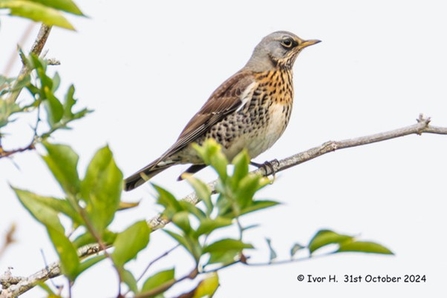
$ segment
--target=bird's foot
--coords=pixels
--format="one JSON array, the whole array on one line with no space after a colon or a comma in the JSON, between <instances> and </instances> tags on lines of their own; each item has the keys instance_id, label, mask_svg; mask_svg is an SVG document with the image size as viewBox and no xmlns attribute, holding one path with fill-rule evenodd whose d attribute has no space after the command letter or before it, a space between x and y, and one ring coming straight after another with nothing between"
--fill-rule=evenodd
<instances>
[{"instance_id":1,"label":"bird's foot","mask_svg":"<svg viewBox=\"0 0 447 298\"><path fill-rule=\"evenodd\" d=\"M272 184L275 179L276 172L275 169L274 164L278 164L279 163L277 159L275 159L271 161L267 161L261 164L262 163L258 163L251 161L250 164L259 168L262 168L264 171L264 176L268 176L272 175L273 177Z\"/></svg>"}]
</instances>

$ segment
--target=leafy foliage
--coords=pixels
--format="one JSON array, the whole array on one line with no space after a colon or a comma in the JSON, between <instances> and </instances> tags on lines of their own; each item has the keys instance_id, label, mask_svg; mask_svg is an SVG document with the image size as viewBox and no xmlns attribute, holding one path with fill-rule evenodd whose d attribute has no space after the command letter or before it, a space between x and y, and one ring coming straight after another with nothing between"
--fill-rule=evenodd
<instances>
[{"instance_id":1,"label":"leafy foliage","mask_svg":"<svg viewBox=\"0 0 447 298\"><path fill-rule=\"evenodd\" d=\"M141 228L141 223L134 223L133 229L129 228L121 233L113 233L107 229L119 207L119 200L122 189L122 174L114 162L112 154L108 147L101 148L95 155L89 165L83 179L80 179L77 170L78 155L67 145L56 145L44 142L47 154L42 157L55 178L59 183L65 194L64 198L45 197L25 190L13 188L20 201L30 214L46 227L49 236L60 258L63 273L73 282L79 274L90 266L95 264L90 261L83 263L78 256L77 250L81 245L98 242L105 246L111 244L116 240L119 249L123 238L136 238L135 234L141 235L140 241L135 241L124 252L121 248L114 254L117 265L122 265L123 260L128 260L134 257L138 251L145 247L148 241L149 229L145 223L145 228ZM67 232L61 221L61 215L71 220L71 226L75 230L83 230L75 241L67 236Z\"/></svg>"},{"instance_id":2,"label":"leafy foliage","mask_svg":"<svg viewBox=\"0 0 447 298\"><path fill-rule=\"evenodd\" d=\"M220 147L215 141L209 141L196 148L200 155L219 175L216 188L219 192L215 195L207 184L191 176L185 177L194 189L198 197L204 203L196 205L184 200L178 200L169 191L156 185L157 201L164 208L163 215L172 223L164 231L190 255L194 265L189 274L182 277L175 277L175 268L152 272L139 286L139 280L126 268L126 264L136 258L139 252L146 248L149 244L150 229L145 221L137 221L121 232L114 232L108 229L119 208L122 189L122 174L116 165L111 152L107 146L98 150L87 167L86 173L82 177L77 170L79 157L69 146L43 142L48 154L41 156L66 195L62 198L42 196L23 189L13 188L20 201L33 217L46 227L49 236L59 256L63 273L73 283L81 273L108 257L112 260L121 281L135 294L152 297L162 294L184 279L194 279L201 274L210 274L199 282L190 292L198 295L214 293L218 286L218 270L239 262L247 263L246 250L255 249L251 243L244 241L244 236L252 226L244 227L240 221L240 217L252 212L276 206L278 202L266 200L255 200L254 194L269 183L268 179L252 173L248 171L249 161L246 151L241 152L233 161L233 171L229 173L229 163L221 152ZM307 248L311 256L321 248L335 244L339 247L330 254L344 252L357 252L387 254L393 254L388 249L374 242L359 241L353 236L341 234L328 230L321 230L312 238L307 246L296 244L291 249L292 260L297 252ZM81 246L98 242L103 249L113 245L114 251L84 259L80 258L77 251ZM67 236L68 229L62 224L61 217L67 218L71 221L70 229L78 236ZM277 256L269 239L270 263L276 260Z\"/></svg>"},{"instance_id":3,"label":"leafy foliage","mask_svg":"<svg viewBox=\"0 0 447 298\"><path fill-rule=\"evenodd\" d=\"M252 244L246 243L242 240L244 229L238 222L239 217L245 214L278 205L273 201L260 201L254 199L254 193L269 183L268 179L248 172L249 156L244 150L233 161L234 169L232 175L227 172L229 162L220 150L220 146L214 141L210 140L201 146L196 146L197 151L206 164L210 164L219 176L216 188L218 195L214 202L211 196L211 189L201 181L191 176L185 177L194 189L197 195L204 203L201 208L184 201L177 201L173 195L155 185L158 195L158 203L165 208L164 215L170 219L178 231L166 230L166 232L188 251L197 264L204 262L204 268L211 264L218 264L225 265L239 260L243 250L253 248ZM222 239L209 242L210 235L216 231L232 225L238 226L239 232L239 237ZM202 260L206 255L207 261ZM194 227L193 222L198 222Z\"/></svg>"},{"instance_id":4,"label":"leafy foliage","mask_svg":"<svg viewBox=\"0 0 447 298\"><path fill-rule=\"evenodd\" d=\"M59 99L56 94L60 84L60 78L57 72L51 77L48 73L48 62L31 54L28 58L22 57L23 61L27 66L30 72L20 78L14 79L0 78L0 129L5 129L13 124L20 114L28 114L36 116L36 124L33 130L33 139L27 147L32 149L36 143L48 138L55 132L62 129L70 129L69 124L74 121L82 118L92 111L85 108L74 112L78 100L74 96L75 88L72 84L68 89L63 100ZM27 89L31 96L31 102L27 101L17 102L13 95L23 88ZM19 151L14 149L7 151L0 147L0 158ZM42 118L46 118L46 125L42 126ZM5 136L0 133L1 140L5 140ZM44 116L42 109L46 112ZM75 177L65 177L68 179Z\"/></svg>"}]
</instances>

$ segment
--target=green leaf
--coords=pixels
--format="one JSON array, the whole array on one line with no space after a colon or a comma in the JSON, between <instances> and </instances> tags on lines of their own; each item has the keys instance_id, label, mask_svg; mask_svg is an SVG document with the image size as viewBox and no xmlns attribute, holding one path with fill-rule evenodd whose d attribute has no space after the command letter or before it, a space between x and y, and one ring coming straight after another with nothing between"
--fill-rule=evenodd
<instances>
[{"instance_id":1,"label":"green leaf","mask_svg":"<svg viewBox=\"0 0 447 298\"><path fill-rule=\"evenodd\" d=\"M234 190L237 186L237 183L247 176L249 172L249 167L250 159L248 154L246 150L242 150L233 160L232 163L234 166L233 174L232 175L232 179L231 179L233 183L232 187Z\"/></svg>"},{"instance_id":2,"label":"green leaf","mask_svg":"<svg viewBox=\"0 0 447 298\"><path fill-rule=\"evenodd\" d=\"M60 118L49 118L50 124L50 130L43 134L42 135L43 140L48 137L55 131L59 129L69 129L69 123L78 119L85 117L89 113L94 112L85 108L79 111L75 112L74 113L73 108L76 104L78 100L74 98L75 87L71 85L66 93L64 102L62 104L62 117L59 113ZM48 107L48 102L52 99L49 95L49 101L45 101ZM39 90L35 91L39 93Z\"/></svg>"},{"instance_id":3,"label":"green leaf","mask_svg":"<svg viewBox=\"0 0 447 298\"><path fill-rule=\"evenodd\" d=\"M122 271L122 275L123 281L129 288L133 293L138 293L138 287L136 278L134 276L131 271L124 269Z\"/></svg>"},{"instance_id":4,"label":"green leaf","mask_svg":"<svg viewBox=\"0 0 447 298\"><path fill-rule=\"evenodd\" d=\"M47 61L34 54L31 54L28 61L32 66L36 72L40 80L40 84L39 85L40 89L45 90L43 89L48 89L48 92L52 92L50 91L53 90L53 80L46 74L48 64ZM39 95L41 95L43 100L45 98L45 94L43 93Z\"/></svg>"},{"instance_id":5,"label":"green leaf","mask_svg":"<svg viewBox=\"0 0 447 298\"><path fill-rule=\"evenodd\" d=\"M40 196L34 193L24 190L22 190L12 187L18 198L21 203L34 218L41 223L47 227L50 227L55 230L63 234L65 230L61 223L56 211L51 207L47 205L44 201L49 199L49 197Z\"/></svg>"},{"instance_id":6,"label":"green leaf","mask_svg":"<svg viewBox=\"0 0 447 298\"><path fill-rule=\"evenodd\" d=\"M203 248L203 253L219 252L223 252L231 250L240 251L244 249L250 249L254 248L251 244L245 243L239 240L233 239L222 239L208 245Z\"/></svg>"},{"instance_id":7,"label":"green leaf","mask_svg":"<svg viewBox=\"0 0 447 298\"><path fill-rule=\"evenodd\" d=\"M253 201L253 197L256 192L264 186L267 185L262 183L261 175L249 174L241 179L238 184L237 189L235 192L236 199L241 209L251 205Z\"/></svg>"},{"instance_id":8,"label":"green leaf","mask_svg":"<svg viewBox=\"0 0 447 298\"><path fill-rule=\"evenodd\" d=\"M43 83L48 86L51 82L52 80L47 76L46 75L45 71L46 73L47 64L45 60L41 58L37 55L31 53L28 57L26 57L24 52L21 52L23 56L21 56L27 65L35 69L39 76L41 76L44 81Z\"/></svg>"},{"instance_id":9,"label":"green leaf","mask_svg":"<svg viewBox=\"0 0 447 298\"><path fill-rule=\"evenodd\" d=\"M179 244L184 247L187 251L191 252L192 251L192 247L191 247L190 243L187 242L185 238L181 235L172 231L166 230L162 230L174 239Z\"/></svg>"},{"instance_id":10,"label":"green leaf","mask_svg":"<svg viewBox=\"0 0 447 298\"><path fill-rule=\"evenodd\" d=\"M76 88L72 85L71 84L65 96L64 107L64 114L63 118L64 122L63 124L67 124L72 121L78 119L79 119L92 112L92 110L89 110L85 108L77 112L73 112L72 110L76 103L77 103L77 99L74 98L75 89Z\"/></svg>"},{"instance_id":11,"label":"green leaf","mask_svg":"<svg viewBox=\"0 0 447 298\"><path fill-rule=\"evenodd\" d=\"M79 192L80 188L80 180L78 175L77 168L79 158L72 148L66 145L56 144L52 144L48 142L44 141L43 144L46 149L48 154L42 157L45 162L52 173L62 188L66 193L74 196Z\"/></svg>"},{"instance_id":12,"label":"green leaf","mask_svg":"<svg viewBox=\"0 0 447 298\"><path fill-rule=\"evenodd\" d=\"M326 246L332 244L338 244L351 242L355 238L352 236L340 234L339 234L330 230L321 230L316 233L316 234L311 240L308 246L308 248L311 254L318 249L324 246Z\"/></svg>"},{"instance_id":13,"label":"green leaf","mask_svg":"<svg viewBox=\"0 0 447 298\"><path fill-rule=\"evenodd\" d=\"M51 226L47 226L47 231L58 254L61 265L62 272L70 279L68 280L74 281L79 273L79 269L80 261L78 256L77 251L72 242L62 232L57 229L52 228Z\"/></svg>"},{"instance_id":14,"label":"green leaf","mask_svg":"<svg viewBox=\"0 0 447 298\"><path fill-rule=\"evenodd\" d=\"M107 145L97 151L87 168L86 174L81 184L81 194L86 203L86 211L93 227L100 236L113 219L116 211L118 209L122 190L122 181L123 177L122 173L117 166L115 162L111 151Z\"/></svg>"},{"instance_id":15,"label":"green leaf","mask_svg":"<svg viewBox=\"0 0 447 298\"><path fill-rule=\"evenodd\" d=\"M146 247L149 241L150 230L146 221L142 220L135 223L122 232L118 234L115 240L114 245L115 248L112 254L112 258L114 262L118 267L122 267L129 261L136 258L137 254Z\"/></svg>"},{"instance_id":16,"label":"green leaf","mask_svg":"<svg viewBox=\"0 0 447 298\"><path fill-rule=\"evenodd\" d=\"M222 188L219 186L220 185L216 186L217 191L219 194L215 206L216 206L218 211L218 215L234 219L236 215L234 213L233 207L234 207L230 198L232 199L232 197L227 193L222 193L226 190L218 189L217 188ZM240 210L238 210L238 213L240 213Z\"/></svg>"},{"instance_id":17,"label":"green leaf","mask_svg":"<svg viewBox=\"0 0 447 298\"><path fill-rule=\"evenodd\" d=\"M174 284L175 280L175 269L173 268L174 269L170 269L162 271L161 271L149 277L144 283L141 292L149 291L162 286L166 285L170 285Z\"/></svg>"},{"instance_id":18,"label":"green leaf","mask_svg":"<svg viewBox=\"0 0 447 298\"><path fill-rule=\"evenodd\" d=\"M185 234L190 235L192 229L191 224L189 220L189 213L185 211L182 211L177 213L172 216L172 222L184 232Z\"/></svg>"},{"instance_id":19,"label":"green leaf","mask_svg":"<svg viewBox=\"0 0 447 298\"><path fill-rule=\"evenodd\" d=\"M207 215L200 209L195 205L190 202L181 200L179 202L182 209L183 210L187 212L191 215L195 216L197 219L202 220L202 219L207 217Z\"/></svg>"},{"instance_id":20,"label":"green leaf","mask_svg":"<svg viewBox=\"0 0 447 298\"><path fill-rule=\"evenodd\" d=\"M49 7L69 13L76 15L83 16L82 12L74 2L70 0L33 0L33 2L37 2L47 7Z\"/></svg>"},{"instance_id":21,"label":"green leaf","mask_svg":"<svg viewBox=\"0 0 447 298\"><path fill-rule=\"evenodd\" d=\"M61 298L63 297L55 293L51 288L51 287L43 282L38 282L37 285L38 286L43 290L45 291L47 295L46 297L49 298Z\"/></svg>"},{"instance_id":22,"label":"green leaf","mask_svg":"<svg viewBox=\"0 0 447 298\"><path fill-rule=\"evenodd\" d=\"M231 225L233 221L231 218L227 218L218 216L214 219L208 218L206 218L200 221L200 224L196 231L197 236L204 235L208 235L212 233L214 231L221 228Z\"/></svg>"},{"instance_id":23,"label":"green leaf","mask_svg":"<svg viewBox=\"0 0 447 298\"><path fill-rule=\"evenodd\" d=\"M217 173L219 177L222 181L226 180L228 176L227 171L228 161L221 151L219 146L219 151L211 153L211 163L210 163L212 167Z\"/></svg>"},{"instance_id":24,"label":"green leaf","mask_svg":"<svg viewBox=\"0 0 447 298\"><path fill-rule=\"evenodd\" d=\"M51 91L52 93L56 92L60 85L61 81L60 74L59 76L58 72L55 72L55 73L52 80L53 84Z\"/></svg>"},{"instance_id":25,"label":"green leaf","mask_svg":"<svg viewBox=\"0 0 447 298\"><path fill-rule=\"evenodd\" d=\"M95 239L87 230L86 232L82 234L75 238L73 242L75 246L79 248L86 245L94 243L97 243L97 239ZM112 244L115 240L117 236L117 233L112 232L108 230L105 230L102 237L103 242L107 245Z\"/></svg>"},{"instance_id":26,"label":"green leaf","mask_svg":"<svg viewBox=\"0 0 447 298\"><path fill-rule=\"evenodd\" d=\"M10 9L10 14L16 16L23 17L38 22L42 22L49 26L56 26L70 30L74 30L74 28L62 14L57 10L53 8L32 1L16 0L8 0L0 2L0 8L6 8Z\"/></svg>"},{"instance_id":27,"label":"green leaf","mask_svg":"<svg viewBox=\"0 0 447 298\"><path fill-rule=\"evenodd\" d=\"M183 211L183 208L179 202L172 193L161 187L154 184L153 185L158 194L157 203L161 205L166 208L165 209L164 214L169 218L171 218L174 214L178 212Z\"/></svg>"},{"instance_id":28,"label":"green leaf","mask_svg":"<svg viewBox=\"0 0 447 298\"><path fill-rule=\"evenodd\" d=\"M255 200L257 201L253 201L252 204L246 207L241 210L241 215L247 214L252 212L257 211L264 209L270 208L276 206L280 204L279 202L268 200Z\"/></svg>"},{"instance_id":29,"label":"green leaf","mask_svg":"<svg viewBox=\"0 0 447 298\"><path fill-rule=\"evenodd\" d=\"M276 252L273 248L271 244L271 240L268 238L266 238L266 241L269 248L270 254L269 260L270 264L275 258L276 260L277 256Z\"/></svg>"},{"instance_id":30,"label":"green leaf","mask_svg":"<svg viewBox=\"0 0 447 298\"><path fill-rule=\"evenodd\" d=\"M11 122L13 121L11 119L10 121L10 116L18 112L21 112L22 110L19 105L18 105L14 102L13 102L6 100L0 99L0 128L5 126Z\"/></svg>"},{"instance_id":31,"label":"green leaf","mask_svg":"<svg viewBox=\"0 0 447 298\"><path fill-rule=\"evenodd\" d=\"M209 254L209 258L205 265L205 267L212 264L221 264L225 265L233 263L237 258L240 254L240 251L234 250L229 250L227 251L219 251L213 252Z\"/></svg>"},{"instance_id":32,"label":"green leaf","mask_svg":"<svg viewBox=\"0 0 447 298\"><path fill-rule=\"evenodd\" d=\"M8 91L17 91L22 89L30 85L31 80L31 76L30 74L26 74L17 78L16 77L15 85L12 86L14 87L10 90Z\"/></svg>"},{"instance_id":33,"label":"green leaf","mask_svg":"<svg viewBox=\"0 0 447 298\"><path fill-rule=\"evenodd\" d=\"M48 123L50 127L54 127L55 125L59 123L62 118L64 113L64 109L62 103L57 99L47 86L43 87L46 99L45 104L46 110L48 114Z\"/></svg>"},{"instance_id":34,"label":"green leaf","mask_svg":"<svg viewBox=\"0 0 447 298\"><path fill-rule=\"evenodd\" d=\"M198 179L192 176L187 176L186 179L191 186L193 187L194 191L199 199L200 200L204 202L206 209L206 213L209 217L213 209L213 205L211 201L211 190L209 186L205 183Z\"/></svg>"},{"instance_id":35,"label":"green leaf","mask_svg":"<svg viewBox=\"0 0 447 298\"><path fill-rule=\"evenodd\" d=\"M196 144L193 144L193 147L206 165L211 165L214 170L218 173L219 177L223 182L227 177L227 173L226 169L228 164L228 160L222 152L221 147L214 139L207 140L200 146Z\"/></svg>"},{"instance_id":36,"label":"green leaf","mask_svg":"<svg viewBox=\"0 0 447 298\"><path fill-rule=\"evenodd\" d=\"M92 256L91 256L80 263L78 270L78 275L79 275L86 270L90 268L103 260L104 260L108 257L104 254L100 254Z\"/></svg>"},{"instance_id":37,"label":"green leaf","mask_svg":"<svg viewBox=\"0 0 447 298\"><path fill-rule=\"evenodd\" d=\"M80 215L67 200L51 197L41 196L37 196L33 199L44 205L52 209L57 213L61 213L65 215L71 219L74 224L74 226L78 226L84 224L84 222L81 216Z\"/></svg>"},{"instance_id":38,"label":"green leaf","mask_svg":"<svg viewBox=\"0 0 447 298\"><path fill-rule=\"evenodd\" d=\"M196 262L199 260L202 253L202 248L200 244L197 239L197 238L190 237L189 235L181 235L177 233L167 230L162 230L165 232L170 236L179 244L185 248L190 254Z\"/></svg>"},{"instance_id":39,"label":"green leaf","mask_svg":"<svg viewBox=\"0 0 447 298\"><path fill-rule=\"evenodd\" d=\"M340 244L339 249L335 252L360 252L365 253L386 254L391 255L395 254L392 251L385 247L379 244L374 242L362 241L352 241L354 242L349 242Z\"/></svg>"},{"instance_id":40,"label":"green leaf","mask_svg":"<svg viewBox=\"0 0 447 298\"><path fill-rule=\"evenodd\" d=\"M206 297L213 297L214 294L219 286L219 280L218 276L216 272L211 272L213 273L208 274L198 285L194 291L194 294L193 298Z\"/></svg>"},{"instance_id":41,"label":"green leaf","mask_svg":"<svg viewBox=\"0 0 447 298\"><path fill-rule=\"evenodd\" d=\"M50 205L45 203L45 201L52 198L45 197L23 190L13 188L13 189L23 206L29 211L31 215L44 225L60 259L62 271L71 281L75 280L78 274L79 265L80 261L75 247L71 241L65 235L65 230L61 223L57 213Z\"/></svg>"}]
</instances>

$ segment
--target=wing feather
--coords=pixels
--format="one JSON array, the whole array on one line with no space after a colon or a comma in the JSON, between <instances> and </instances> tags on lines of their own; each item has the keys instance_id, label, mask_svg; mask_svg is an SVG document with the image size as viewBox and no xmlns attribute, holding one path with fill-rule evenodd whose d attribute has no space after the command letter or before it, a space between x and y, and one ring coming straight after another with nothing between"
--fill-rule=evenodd
<instances>
[{"instance_id":1,"label":"wing feather","mask_svg":"<svg viewBox=\"0 0 447 298\"><path fill-rule=\"evenodd\" d=\"M177 140L155 163L157 163L165 158L178 152L196 140L201 136L215 124L223 119L229 114L235 111L244 104L242 96L248 87L252 86L255 81L252 73L248 72L240 71L228 79L217 88L211 95L207 101L202 107L187 124L179 136Z\"/></svg>"}]
</instances>

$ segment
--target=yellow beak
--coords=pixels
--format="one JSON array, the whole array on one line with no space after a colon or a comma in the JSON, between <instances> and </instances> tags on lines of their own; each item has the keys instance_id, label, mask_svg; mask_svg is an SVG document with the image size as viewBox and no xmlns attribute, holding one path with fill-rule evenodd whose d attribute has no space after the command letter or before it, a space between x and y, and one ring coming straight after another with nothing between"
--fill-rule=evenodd
<instances>
[{"instance_id":1,"label":"yellow beak","mask_svg":"<svg viewBox=\"0 0 447 298\"><path fill-rule=\"evenodd\" d=\"M312 45L322 42L319 40L313 39L315 40L305 40L298 45L298 47L300 50Z\"/></svg>"}]
</instances>

